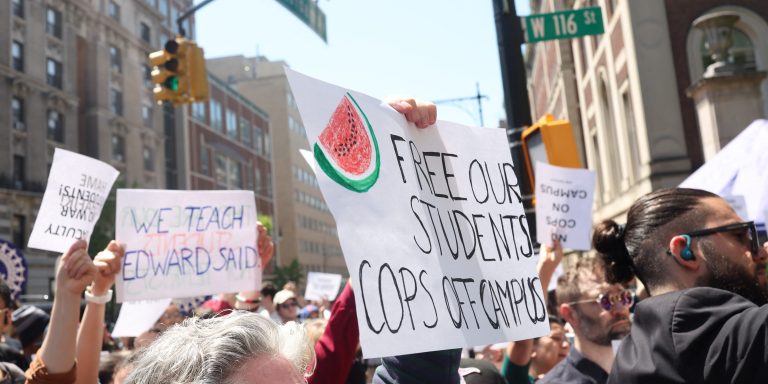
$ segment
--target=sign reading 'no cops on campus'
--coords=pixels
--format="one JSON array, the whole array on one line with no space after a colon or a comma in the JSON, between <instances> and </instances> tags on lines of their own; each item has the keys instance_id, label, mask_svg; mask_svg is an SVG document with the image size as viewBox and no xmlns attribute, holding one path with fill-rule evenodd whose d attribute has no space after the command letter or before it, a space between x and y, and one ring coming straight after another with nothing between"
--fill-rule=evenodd
<instances>
[{"instance_id":1,"label":"sign reading 'no cops on campus'","mask_svg":"<svg viewBox=\"0 0 768 384\"><path fill-rule=\"evenodd\" d=\"M390 107L371 97L318 81L287 69L287 75L305 125L317 170L320 187L337 224L340 241L354 289L363 354L367 357L405 354L531 338L547 334L549 330L542 288L535 269L536 259L504 130L467 127L440 121L433 127L418 129Z\"/></svg>"}]
</instances>

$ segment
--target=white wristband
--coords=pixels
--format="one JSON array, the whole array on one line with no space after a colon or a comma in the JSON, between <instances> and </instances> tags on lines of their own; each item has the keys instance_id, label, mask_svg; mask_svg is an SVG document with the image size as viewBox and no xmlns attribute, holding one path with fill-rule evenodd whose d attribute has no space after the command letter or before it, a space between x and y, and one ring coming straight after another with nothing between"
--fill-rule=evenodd
<instances>
[{"instance_id":1,"label":"white wristband","mask_svg":"<svg viewBox=\"0 0 768 384\"><path fill-rule=\"evenodd\" d=\"M98 296L93 295L91 292L91 287L88 287L84 293L86 301L91 302L97 304L105 304L111 301L114 292L110 289L105 294Z\"/></svg>"}]
</instances>

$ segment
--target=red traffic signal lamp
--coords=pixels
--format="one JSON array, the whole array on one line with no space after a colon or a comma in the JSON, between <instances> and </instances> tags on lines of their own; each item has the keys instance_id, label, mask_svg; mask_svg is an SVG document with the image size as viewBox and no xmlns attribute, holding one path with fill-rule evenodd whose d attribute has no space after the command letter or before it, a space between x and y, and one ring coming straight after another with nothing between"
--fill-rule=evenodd
<instances>
[{"instance_id":1,"label":"red traffic signal lamp","mask_svg":"<svg viewBox=\"0 0 768 384\"><path fill-rule=\"evenodd\" d=\"M566 120L556 120L551 114L547 114L523 131L521 138L524 156L525 165L531 186L535 186L535 162L539 161L560 167L577 168L582 168L581 159L570 122Z\"/></svg>"}]
</instances>

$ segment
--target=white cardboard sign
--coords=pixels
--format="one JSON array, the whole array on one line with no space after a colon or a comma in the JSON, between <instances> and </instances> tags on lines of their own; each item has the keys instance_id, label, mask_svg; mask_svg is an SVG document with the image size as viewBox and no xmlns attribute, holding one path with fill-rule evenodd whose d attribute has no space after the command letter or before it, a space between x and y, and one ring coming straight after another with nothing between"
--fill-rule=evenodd
<instances>
[{"instance_id":1,"label":"white cardboard sign","mask_svg":"<svg viewBox=\"0 0 768 384\"><path fill-rule=\"evenodd\" d=\"M314 300L321 300L325 298L330 301L335 300L341 286L342 276L338 274L333 274L317 272L308 272L307 283L304 297L305 299Z\"/></svg>"},{"instance_id":2,"label":"white cardboard sign","mask_svg":"<svg viewBox=\"0 0 768 384\"><path fill-rule=\"evenodd\" d=\"M89 240L96 222L100 216L104 204L119 173L115 168L101 161L56 147L46 189L34 226L29 238L28 247L57 252L66 252L77 239Z\"/></svg>"},{"instance_id":3,"label":"white cardboard sign","mask_svg":"<svg viewBox=\"0 0 768 384\"><path fill-rule=\"evenodd\" d=\"M126 244L122 270L116 281L118 302L169 298L180 298L253 289L261 285L262 268L256 245L256 209L253 191L179 191L119 189L117 193L116 236L119 242Z\"/></svg>"},{"instance_id":4,"label":"white cardboard sign","mask_svg":"<svg viewBox=\"0 0 768 384\"><path fill-rule=\"evenodd\" d=\"M112 332L110 336L117 337L136 337L149 330L150 330L171 303L171 299L163 299L159 300L153 300L130 302L124 302L121 306L119 315Z\"/></svg>"},{"instance_id":5,"label":"white cardboard sign","mask_svg":"<svg viewBox=\"0 0 768 384\"><path fill-rule=\"evenodd\" d=\"M558 167L541 162L536 162L536 211L537 233L539 241L543 243L547 241L550 246L555 239L559 239L563 248L578 250L591 250L590 236L592 224L592 207L594 198L595 172L590 170Z\"/></svg>"},{"instance_id":6,"label":"white cardboard sign","mask_svg":"<svg viewBox=\"0 0 768 384\"><path fill-rule=\"evenodd\" d=\"M537 263L504 130L469 127L442 121L427 129L418 129L388 105L368 96L318 81L286 68L291 88L297 102L317 166L316 171L321 190L336 221L341 245L354 289L363 355L367 358L482 345L541 336L549 332L543 292L535 267Z\"/></svg>"}]
</instances>

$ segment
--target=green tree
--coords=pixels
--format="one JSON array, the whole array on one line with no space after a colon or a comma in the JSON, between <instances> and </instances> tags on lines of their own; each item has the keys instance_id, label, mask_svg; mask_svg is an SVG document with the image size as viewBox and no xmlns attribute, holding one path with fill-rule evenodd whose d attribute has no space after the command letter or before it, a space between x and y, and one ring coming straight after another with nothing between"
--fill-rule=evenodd
<instances>
[{"instance_id":1,"label":"green tree","mask_svg":"<svg viewBox=\"0 0 768 384\"><path fill-rule=\"evenodd\" d=\"M270 235L272 235L273 225L273 220L271 216L262 214L263 215L258 215L258 221L260 221Z\"/></svg>"},{"instance_id":2,"label":"green tree","mask_svg":"<svg viewBox=\"0 0 768 384\"><path fill-rule=\"evenodd\" d=\"M297 287L301 286L304 278L304 272L298 260L294 259L291 263L285 266L275 266L274 271L274 283L280 290L286 282L291 281L296 283Z\"/></svg>"}]
</instances>

